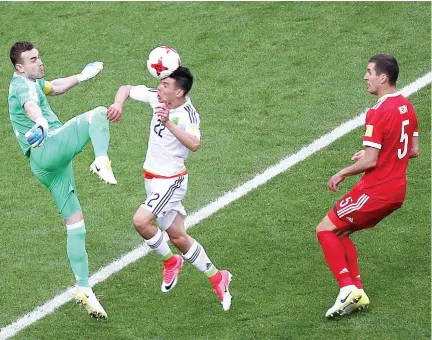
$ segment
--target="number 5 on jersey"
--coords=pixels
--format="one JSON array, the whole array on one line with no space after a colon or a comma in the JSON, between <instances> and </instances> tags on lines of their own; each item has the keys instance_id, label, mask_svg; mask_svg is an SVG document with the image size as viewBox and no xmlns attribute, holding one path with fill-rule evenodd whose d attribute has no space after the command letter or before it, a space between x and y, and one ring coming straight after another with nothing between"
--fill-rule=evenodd
<instances>
[{"instance_id":1,"label":"number 5 on jersey","mask_svg":"<svg viewBox=\"0 0 432 340\"><path fill-rule=\"evenodd\" d=\"M405 131L405 126L408 126L409 124L409 120L405 120L403 121L402 122L401 129L401 133L400 142L405 144L404 145L403 150L402 149L398 149L398 158L400 159L404 158L407 153L408 145L408 135Z\"/></svg>"}]
</instances>

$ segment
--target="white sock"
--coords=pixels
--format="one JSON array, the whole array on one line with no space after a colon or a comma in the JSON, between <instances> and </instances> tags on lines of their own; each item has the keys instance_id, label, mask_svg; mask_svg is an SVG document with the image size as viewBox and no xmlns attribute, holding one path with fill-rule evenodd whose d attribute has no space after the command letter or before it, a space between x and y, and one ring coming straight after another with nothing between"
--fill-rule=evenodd
<instances>
[{"instance_id":1,"label":"white sock","mask_svg":"<svg viewBox=\"0 0 432 340\"><path fill-rule=\"evenodd\" d=\"M208 257L203 247L195 240L193 240L193 244L186 254L181 255L201 272L205 274L209 277L214 275L217 271L216 267L213 264Z\"/></svg>"},{"instance_id":2,"label":"white sock","mask_svg":"<svg viewBox=\"0 0 432 340\"><path fill-rule=\"evenodd\" d=\"M357 290L357 287L354 285L347 285L349 286L345 286L340 289L340 294L347 294L348 292Z\"/></svg>"},{"instance_id":3,"label":"white sock","mask_svg":"<svg viewBox=\"0 0 432 340\"><path fill-rule=\"evenodd\" d=\"M165 257L171 253L172 253L170 248L166 240L165 239L163 234L160 229L157 229L157 233L150 239L145 241L149 246L150 248L160 255L164 257Z\"/></svg>"},{"instance_id":4,"label":"white sock","mask_svg":"<svg viewBox=\"0 0 432 340\"><path fill-rule=\"evenodd\" d=\"M106 160L110 161L109 160L108 156L99 156L95 158L96 164L98 164L102 161L108 161Z\"/></svg>"},{"instance_id":5,"label":"white sock","mask_svg":"<svg viewBox=\"0 0 432 340\"><path fill-rule=\"evenodd\" d=\"M87 295L89 295L93 294L92 288L90 287L82 287L78 286L78 290L83 292Z\"/></svg>"}]
</instances>

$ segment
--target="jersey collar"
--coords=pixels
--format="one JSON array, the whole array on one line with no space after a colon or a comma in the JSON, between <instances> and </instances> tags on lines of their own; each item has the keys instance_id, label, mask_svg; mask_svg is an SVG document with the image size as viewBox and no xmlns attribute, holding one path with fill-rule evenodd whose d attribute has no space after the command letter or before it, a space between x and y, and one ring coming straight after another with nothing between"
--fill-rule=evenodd
<instances>
[{"instance_id":1,"label":"jersey collar","mask_svg":"<svg viewBox=\"0 0 432 340\"><path fill-rule=\"evenodd\" d=\"M189 96L186 96L185 99L186 99L185 103L175 108L170 110L170 112L175 111L179 109L181 109L185 107L187 105L191 103Z\"/></svg>"},{"instance_id":2,"label":"jersey collar","mask_svg":"<svg viewBox=\"0 0 432 340\"><path fill-rule=\"evenodd\" d=\"M398 91L394 93L386 94L384 95L379 98L378 97L377 104L380 103L381 103L387 99L387 98L394 97L401 95L401 93L402 92Z\"/></svg>"},{"instance_id":3,"label":"jersey collar","mask_svg":"<svg viewBox=\"0 0 432 340\"><path fill-rule=\"evenodd\" d=\"M37 81L35 79L34 81L17 73L15 71L13 74L13 78L20 77L24 79L25 80L35 82Z\"/></svg>"}]
</instances>

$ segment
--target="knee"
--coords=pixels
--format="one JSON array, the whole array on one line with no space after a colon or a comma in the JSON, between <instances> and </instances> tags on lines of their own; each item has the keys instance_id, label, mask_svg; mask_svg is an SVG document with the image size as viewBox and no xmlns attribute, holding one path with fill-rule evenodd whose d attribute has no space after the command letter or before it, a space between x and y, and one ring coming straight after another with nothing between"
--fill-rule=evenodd
<instances>
[{"instance_id":1,"label":"knee","mask_svg":"<svg viewBox=\"0 0 432 340\"><path fill-rule=\"evenodd\" d=\"M68 216L65 220L66 226L75 224L84 225L84 217L77 198L76 194L72 191L73 192L70 192L68 196L61 212L63 214ZM71 211L77 211L73 213L68 212Z\"/></svg>"},{"instance_id":2,"label":"knee","mask_svg":"<svg viewBox=\"0 0 432 340\"><path fill-rule=\"evenodd\" d=\"M324 225L320 222L316 227L316 234L317 234L322 231L326 230Z\"/></svg>"},{"instance_id":3,"label":"knee","mask_svg":"<svg viewBox=\"0 0 432 340\"><path fill-rule=\"evenodd\" d=\"M99 106L95 108L87 113L87 118L90 125L94 120L98 122L100 124L104 124L102 123L108 122L108 120L106 116L107 110L107 108L103 106Z\"/></svg>"},{"instance_id":4,"label":"knee","mask_svg":"<svg viewBox=\"0 0 432 340\"><path fill-rule=\"evenodd\" d=\"M133 217L133 224L136 230L141 234L146 232L152 224L152 221L148 220L141 215L137 212L136 212Z\"/></svg>"},{"instance_id":5,"label":"knee","mask_svg":"<svg viewBox=\"0 0 432 340\"><path fill-rule=\"evenodd\" d=\"M331 221L326 215L317 226L316 229L316 234L317 234L322 231L335 231L336 229L336 228Z\"/></svg>"},{"instance_id":6,"label":"knee","mask_svg":"<svg viewBox=\"0 0 432 340\"><path fill-rule=\"evenodd\" d=\"M93 110L95 114L106 114L107 110L107 108L103 106L99 106L94 109Z\"/></svg>"}]
</instances>

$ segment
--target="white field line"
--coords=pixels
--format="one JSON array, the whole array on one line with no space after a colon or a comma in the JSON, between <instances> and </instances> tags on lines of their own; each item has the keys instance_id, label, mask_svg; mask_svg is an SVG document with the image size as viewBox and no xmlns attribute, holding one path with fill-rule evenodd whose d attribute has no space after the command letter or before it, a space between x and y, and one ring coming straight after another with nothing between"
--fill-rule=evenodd
<instances>
[{"instance_id":1,"label":"white field line","mask_svg":"<svg viewBox=\"0 0 432 340\"><path fill-rule=\"evenodd\" d=\"M330 132L317 139L310 144L302 148L296 153L286 157L260 174L231 191L226 193L215 201L200 209L186 218L185 225L187 229L192 227L234 201L278 175L284 172L293 166L327 146L348 133L364 124L366 110L354 118L342 124ZM22 330L36 322L47 315L52 313L58 308L69 301L73 298L74 287L70 287L63 292L32 311L25 314L10 324L0 329L0 339L6 339L15 335ZM150 248L144 243L133 250L125 254L110 264L100 269L90 277L90 284L92 287L97 284L104 281L130 264L145 256L150 252ZM402 94L407 97L423 88L432 82L432 72L429 72L401 90Z\"/></svg>"}]
</instances>

